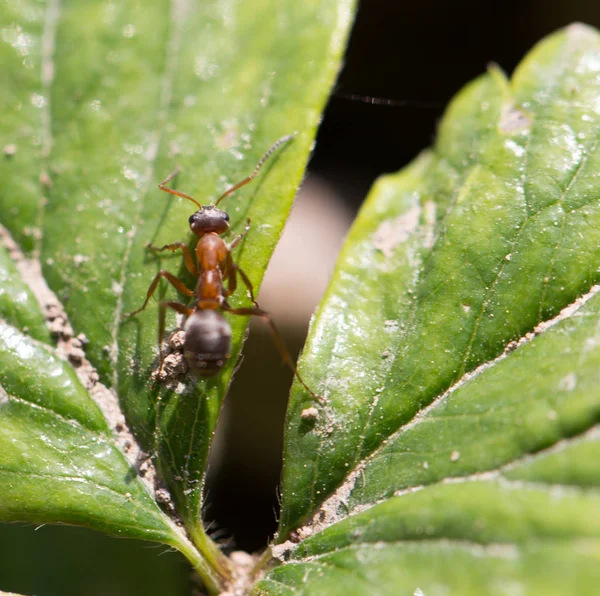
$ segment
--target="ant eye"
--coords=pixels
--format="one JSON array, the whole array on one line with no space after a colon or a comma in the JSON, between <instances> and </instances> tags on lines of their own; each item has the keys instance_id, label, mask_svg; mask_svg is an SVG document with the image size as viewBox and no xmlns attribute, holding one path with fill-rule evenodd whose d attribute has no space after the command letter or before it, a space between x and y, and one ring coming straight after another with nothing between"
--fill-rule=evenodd
<instances>
[{"instance_id":1,"label":"ant eye","mask_svg":"<svg viewBox=\"0 0 600 596\"><path fill-rule=\"evenodd\" d=\"M229 215L226 213L224 213L224 219L225 221L229 221L230 219Z\"/></svg>"},{"instance_id":2,"label":"ant eye","mask_svg":"<svg viewBox=\"0 0 600 596\"><path fill-rule=\"evenodd\" d=\"M190 225L192 224L195 218L195 214L193 214L189 217L188 221Z\"/></svg>"}]
</instances>

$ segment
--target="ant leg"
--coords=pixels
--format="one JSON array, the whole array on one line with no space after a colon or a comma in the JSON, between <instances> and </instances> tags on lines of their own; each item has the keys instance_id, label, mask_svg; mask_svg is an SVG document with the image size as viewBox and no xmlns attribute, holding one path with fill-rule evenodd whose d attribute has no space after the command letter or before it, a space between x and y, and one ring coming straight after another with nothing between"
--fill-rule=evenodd
<instances>
[{"instance_id":1,"label":"ant leg","mask_svg":"<svg viewBox=\"0 0 600 596\"><path fill-rule=\"evenodd\" d=\"M177 168L170 174L161 182L159 183L158 188L163 191L189 200L196 204L201 209L201 205L194 199L190 196L186 194L168 187L164 186L175 177L180 171L179 167L175 167Z\"/></svg>"},{"instance_id":2,"label":"ant leg","mask_svg":"<svg viewBox=\"0 0 600 596\"><path fill-rule=\"evenodd\" d=\"M253 286L245 272L233 261L230 251L227 256L227 272L228 286L225 294L227 297L233 294L237 287L237 274L239 274L248 290L252 302L257 308L258 306L254 294Z\"/></svg>"},{"instance_id":3,"label":"ant leg","mask_svg":"<svg viewBox=\"0 0 600 596\"><path fill-rule=\"evenodd\" d=\"M181 249L184 256L184 260L186 267L191 274L197 278L199 274L187 244L180 242L168 244L161 247L157 247L147 242L145 246L149 249L155 252L160 252L167 250L174 252L179 249Z\"/></svg>"},{"instance_id":4,"label":"ant leg","mask_svg":"<svg viewBox=\"0 0 600 596\"><path fill-rule=\"evenodd\" d=\"M255 316L260 318L267 323L275 344L282 357L284 362L292 371L295 376L302 385L311 395L315 400L322 404L326 404L326 399L313 392L304 381L298 372L293 360L288 352L281 334L275 325L269 314L265 311L257 307L253 308L231 308L227 303L223 303L223 310L233 315L250 316Z\"/></svg>"},{"instance_id":5,"label":"ant leg","mask_svg":"<svg viewBox=\"0 0 600 596\"><path fill-rule=\"evenodd\" d=\"M137 314L145 309L150 299L154 293L161 278L162 277L166 278L179 292L188 296L193 296L194 292L188 288L176 277L169 272L164 270L162 270L157 273L148 289L146 298L141 308L138 309L130 313L123 314L122 317L126 318Z\"/></svg>"},{"instance_id":6,"label":"ant leg","mask_svg":"<svg viewBox=\"0 0 600 596\"><path fill-rule=\"evenodd\" d=\"M238 272L240 276L249 293L250 299L253 304L258 308L258 304L255 299L253 286L247 275L245 273L238 265L234 264L233 265L234 272L233 277L235 277Z\"/></svg>"},{"instance_id":7,"label":"ant leg","mask_svg":"<svg viewBox=\"0 0 600 596\"><path fill-rule=\"evenodd\" d=\"M192 309L178 302L172 301L163 301L159 303L158 343L159 349L159 363L160 363L156 378L160 378L162 371L164 359L163 352L163 342L165 327L166 313L166 309L170 308L181 314L188 316L192 313Z\"/></svg>"},{"instance_id":8,"label":"ant leg","mask_svg":"<svg viewBox=\"0 0 600 596\"><path fill-rule=\"evenodd\" d=\"M230 251L237 247L241 241L247 234L249 231L251 227L251 219L249 218L248 217L247 222L244 231L240 234L234 238L234 239L228 246L228 250Z\"/></svg>"}]
</instances>

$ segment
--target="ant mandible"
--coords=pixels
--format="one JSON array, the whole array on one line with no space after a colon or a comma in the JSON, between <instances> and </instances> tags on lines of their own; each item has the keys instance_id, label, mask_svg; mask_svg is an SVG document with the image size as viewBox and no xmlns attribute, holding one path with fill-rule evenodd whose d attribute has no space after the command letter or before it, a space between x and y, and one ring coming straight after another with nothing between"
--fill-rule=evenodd
<instances>
[{"instance_id":1,"label":"ant mandible","mask_svg":"<svg viewBox=\"0 0 600 596\"><path fill-rule=\"evenodd\" d=\"M165 279L182 294L194 299L191 307L176 301L163 301L159 303L158 339L160 359L159 376L164 360L162 347L165 329L166 308L170 308L184 316L183 329L184 333L183 354L189 367L203 377L210 377L218 373L230 356L231 340L231 328L221 311L234 315L259 317L266 322L279 352L298 380L314 399L323 402L323 398L314 393L300 376L278 330L269 314L260 308L255 300L252 283L232 257L232 251L242 240L251 228L249 218L244 231L228 244L220 237L229 230L229 215L216 207L222 200L255 178L266 161L278 148L291 140L296 134L283 136L276 141L260 159L251 174L224 192L213 205L201 205L191 196L166 186L179 172L178 167L158 185L159 189L193 202L199 209L189 217L190 230L199 238L195 248L195 261L187 244L182 241L157 247L147 243L148 248L157 252L182 250L186 269L198 280L195 289L191 290L178 278L166 270L158 271L148 289L146 299L140 308L123 316L124 318L134 316L145 309L161 278ZM253 307L232 308L226 300L237 288L238 274L248 290Z\"/></svg>"}]
</instances>

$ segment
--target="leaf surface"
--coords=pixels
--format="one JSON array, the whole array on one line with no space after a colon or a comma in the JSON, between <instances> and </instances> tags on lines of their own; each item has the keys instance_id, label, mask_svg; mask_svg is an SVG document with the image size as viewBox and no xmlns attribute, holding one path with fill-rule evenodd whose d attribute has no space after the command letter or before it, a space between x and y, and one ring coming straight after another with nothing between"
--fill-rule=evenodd
<instances>
[{"instance_id":1,"label":"leaf surface","mask_svg":"<svg viewBox=\"0 0 600 596\"><path fill-rule=\"evenodd\" d=\"M156 300L144 312L124 322L121 316L140 307L155 273L164 268L193 285L179 255L153 254L143 246L149 241L156 245L189 240L188 218L196 208L189 202L158 191L156 184L178 166L181 172L172 183L205 205L251 172L266 150L281 136L297 133L294 139L275 153L254 182L222 203L231 216L230 242L252 218L252 229L233 255L257 290L302 176L325 101L339 67L353 8L351 0L274 1L162 0L147 3L82 0L5 2L0 56L7 68L2 82L0 131L6 140L0 174L7 182L0 190L0 221L23 251L41 262L44 278L65 307L72 329L87 336L86 355L106 386L116 393L134 436L156 466L192 539L208 557L218 558L201 527L202 490L207 452L221 404L239 355L247 317L231 317L233 347L230 360L222 373L210 381L183 375L164 386L151 378L158 365ZM27 409L20 400L33 401L38 408L59 408L59 416L94 419L93 432L110 436L85 392L62 393L61 384L48 388L45 375L58 369L57 356L20 334L17 344L42 350L41 363L53 358L50 372L40 365L17 375L5 389L10 410ZM153 532L158 540L165 518L153 502L145 503L142 492L132 493L131 507L122 507L112 520L95 521L92 501L65 513L65 520L115 532L132 515L133 534ZM16 296L22 282L1 255L0 268L6 267L7 306L0 299L0 315L21 329L34 326L24 315L39 312L27 301L19 311ZM53 458L57 449L38 432L54 423L36 410L36 415L20 412L5 419L15 427L32 422L18 439L19 448L37 437L35 452L44 466L46 446ZM13 485L13 496L21 505L5 514L11 519L36 520L36 486ZM67 483L55 494L53 514L39 513L58 522L73 487ZM85 435L79 442L83 469L87 450L96 476L97 458L87 445L99 439ZM6 358L17 358L15 329L7 325ZM126 482L120 479L105 496L120 504ZM165 282L156 293L155 299L183 299ZM233 306L250 304L243 284L231 301ZM60 458L48 470L50 484L63 463ZM56 423L55 442L70 428ZM60 372L76 383L75 377L61 364ZM176 328L176 317L168 317L168 332Z\"/></svg>"},{"instance_id":2,"label":"leaf surface","mask_svg":"<svg viewBox=\"0 0 600 596\"><path fill-rule=\"evenodd\" d=\"M301 414L310 405L305 395L295 391L288 414L279 542L274 555L288 563L270 573L256 591L267 593L366 593L366 585L377 585L382 594L498 593L503 582L530 593L593 593L599 577L598 472L598 421L600 417L600 295L600 210L598 130L600 39L595 30L577 24L544 40L526 58L509 81L495 68L469 85L453 100L442 122L436 145L399 174L382 179L375 187L350 234L328 293L314 322L303 362L304 374L329 401L316 418Z\"/></svg>"},{"instance_id":3,"label":"leaf surface","mask_svg":"<svg viewBox=\"0 0 600 596\"><path fill-rule=\"evenodd\" d=\"M22 334L8 324L0 324L1 368L0 377L1 397L0 436L2 459L0 470L0 519L8 521L57 522L80 524L120 535L172 542L173 529L120 451L115 446L103 415L79 381L71 366L56 357L51 349Z\"/></svg>"},{"instance_id":4,"label":"leaf surface","mask_svg":"<svg viewBox=\"0 0 600 596\"><path fill-rule=\"evenodd\" d=\"M0 318L20 329L36 339L48 342L50 341L50 335L45 323L43 314L34 296L29 287L22 278L14 262L9 253L4 247L0 247Z\"/></svg>"}]
</instances>

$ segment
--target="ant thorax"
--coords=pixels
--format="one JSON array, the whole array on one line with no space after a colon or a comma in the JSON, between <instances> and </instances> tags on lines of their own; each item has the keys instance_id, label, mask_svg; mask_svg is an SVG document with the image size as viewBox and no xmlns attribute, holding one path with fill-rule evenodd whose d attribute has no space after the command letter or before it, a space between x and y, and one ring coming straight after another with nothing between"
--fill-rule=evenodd
<instances>
[{"instance_id":1,"label":"ant thorax","mask_svg":"<svg viewBox=\"0 0 600 596\"><path fill-rule=\"evenodd\" d=\"M229 215L225 212L212 205L207 205L202 207L190 216L189 221L191 231L196 235L200 236L209 233L224 234L229 228Z\"/></svg>"}]
</instances>

